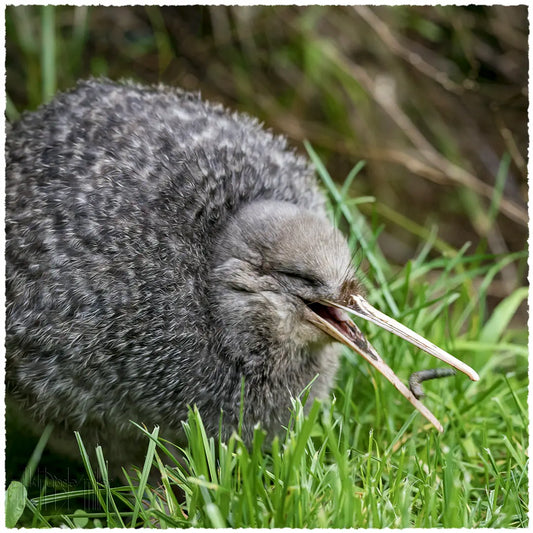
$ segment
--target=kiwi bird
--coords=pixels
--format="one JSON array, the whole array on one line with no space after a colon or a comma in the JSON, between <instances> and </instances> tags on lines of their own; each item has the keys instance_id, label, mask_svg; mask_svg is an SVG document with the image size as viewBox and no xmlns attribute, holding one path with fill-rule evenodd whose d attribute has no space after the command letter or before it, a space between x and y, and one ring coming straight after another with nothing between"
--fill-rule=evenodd
<instances>
[{"instance_id":1,"label":"kiwi bird","mask_svg":"<svg viewBox=\"0 0 533 533\"><path fill-rule=\"evenodd\" d=\"M218 433L221 413L225 433L238 425L242 381L244 385L244 436L249 438L257 422L272 436L287 422L291 399L314 379L309 399L326 397L333 383L342 343L355 351L378 370L439 430L443 427L398 378L362 334L355 322L368 319L476 379L476 371L369 305L356 279L347 241L328 219L325 202L309 162L287 147L286 140L262 128L256 120L202 100L198 95L163 86L147 87L129 82L85 81L9 127L6 144L6 329L8 404L35 424L54 423L59 447L75 429L90 443L101 443L108 458L119 463L137 460L146 445L130 420L149 425L159 424L170 438L179 439L189 405L197 405L208 432Z\"/></svg>"}]
</instances>

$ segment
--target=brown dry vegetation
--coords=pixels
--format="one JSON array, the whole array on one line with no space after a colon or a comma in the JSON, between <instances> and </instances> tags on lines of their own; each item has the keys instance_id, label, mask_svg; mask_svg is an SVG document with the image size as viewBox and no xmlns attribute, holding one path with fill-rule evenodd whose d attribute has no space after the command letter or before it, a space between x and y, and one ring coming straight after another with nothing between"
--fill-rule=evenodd
<instances>
[{"instance_id":1,"label":"brown dry vegetation","mask_svg":"<svg viewBox=\"0 0 533 533\"><path fill-rule=\"evenodd\" d=\"M324 161L333 178L341 182L361 158L368 163L349 189L352 197L371 195L377 199L359 207L376 225L385 224L379 242L391 260L401 265L412 257L433 228L438 233L434 254L472 242L471 251L499 254L525 249L527 234L526 185L527 137L527 8L494 6L444 7L277 7L60 7L49 13L38 7L7 8L7 74L8 116L13 119L18 111L36 106L58 89L67 89L79 78L96 75L178 85L259 117L266 125L287 135L302 152L302 140L309 140ZM489 289L496 302L525 281L525 261L505 267ZM498 184L498 171L509 158L509 170ZM491 201L500 207L495 218L490 212Z\"/></svg>"}]
</instances>

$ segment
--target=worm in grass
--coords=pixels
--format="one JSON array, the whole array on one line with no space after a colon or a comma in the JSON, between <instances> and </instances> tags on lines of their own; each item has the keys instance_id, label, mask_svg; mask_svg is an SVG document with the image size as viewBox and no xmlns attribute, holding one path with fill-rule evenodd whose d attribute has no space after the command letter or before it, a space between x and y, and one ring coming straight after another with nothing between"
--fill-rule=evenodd
<instances>
[{"instance_id":1,"label":"worm in grass","mask_svg":"<svg viewBox=\"0 0 533 533\"><path fill-rule=\"evenodd\" d=\"M428 380L452 376L456 374L455 368L438 368L436 369L431 369L414 372L409 379L409 387L414 396L418 399L423 398L425 395L421 383Z\"/></svg>"}]
</instances>

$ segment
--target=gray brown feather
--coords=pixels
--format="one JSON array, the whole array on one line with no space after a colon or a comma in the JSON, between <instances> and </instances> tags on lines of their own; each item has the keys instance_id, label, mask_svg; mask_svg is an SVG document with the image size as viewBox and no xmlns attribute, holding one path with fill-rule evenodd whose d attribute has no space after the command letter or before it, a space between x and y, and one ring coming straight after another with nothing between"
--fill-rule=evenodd
<instances>
[{"instance_id":1,"label":"gray brown feather","mask_svg":"<svg viewBox=\"0 0 533 533\"><path fill-rule=\"evenodd\" d=\"M8 132L6 151L7 388L10 402L35 421L55 423L67 435L78 429L90 444L99 442L118 465L139 459L145 445L129 421L162 426L167 436L178 438L188 405L197 404L210 434L217 432L221 408L228 433L238 420L241 377L246 379L245 433L248 437L257 421L273 435L287 419L291 395L296 395L319 373L311 396L326 396L337 366L337 350L302 320L299 312L301 299L337 294L352 275L349 251L343 239L325 218L324 200L308 162L287 148L286 140L263 129L256 120L201 100L199 96L168 88L90 79L35 112L25 114Z\"/></svg>"}]
</instances>

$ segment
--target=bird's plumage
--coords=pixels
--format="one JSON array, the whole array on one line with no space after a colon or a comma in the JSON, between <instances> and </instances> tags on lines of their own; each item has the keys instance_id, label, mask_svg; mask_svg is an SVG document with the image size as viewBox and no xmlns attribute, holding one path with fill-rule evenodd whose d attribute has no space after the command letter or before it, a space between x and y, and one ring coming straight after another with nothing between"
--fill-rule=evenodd
<instances>
[{"instance_id":1,"label":"bird's plumage","mask_svg":"<svg viewBox=\"0 0 533 533\"><path fill-rule=\"evenodd\" d=\"M473 380L480 379L473 369L370 305L361 294L346 241L326 217L325 203L309 163L287 147L286 140L263 129L257 121L176 89L94 80L85 82L10 126L6 143L6 325L8 407L34 421L56 425L55 446L71 449L73 429L81 432L89 448L101 443L112 467L141 462L146 444L130 420L150 426L160 424L164 436L179 441L188 406L197 405L209 434L218 432L221 410L225 435L238 426L242 383L244 387L243 436L249 439L257 422L272 436L288 421L291 399L313 381L309 399L328 396L338 364L339 341L352 348L387 378L435 427L442 431L440 422L404 385L366 339L348 314L369 320L467 374Z\"/></svg>"},{"instance_id":2,"label":"bird's plumage","mask_svg":"<svg viewBox=\"0 0 533 533\"><path fill-rule=\"evenodd\" d=\"M245 432L248 436L257 421L272 434L286 422L291 399L317 375L311 395L326 396L337 366L337 349L325 341L325 335L311 325L299 323L298 297L334 296L351 277L350 254L342 237L326 219L324 200L308 162L288 148L285 139L267 131L255 120L176 89L94 80L83 82L33 113L26 114L9 130L6 147L7 386L10 402L38 421L54 423L67 434L79 429L90 444L100 442L112 460L123 463L137 458L139 433L128 421L162 425L168 436L178 436L189 405L197 404L210 433L217 431L222 408L227 430L237 425L242 375L245 379Z\"/></svg>"}]
</instances>

